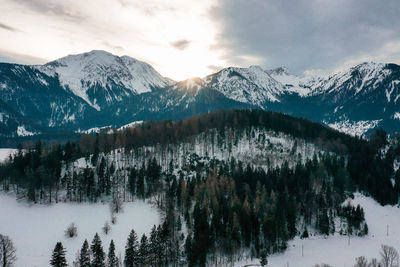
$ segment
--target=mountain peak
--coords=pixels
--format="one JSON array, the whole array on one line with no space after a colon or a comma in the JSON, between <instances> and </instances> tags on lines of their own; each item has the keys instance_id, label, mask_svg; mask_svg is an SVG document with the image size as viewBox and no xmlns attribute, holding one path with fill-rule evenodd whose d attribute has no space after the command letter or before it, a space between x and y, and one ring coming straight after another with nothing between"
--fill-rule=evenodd
<instances>
[{"instance_id":1,"label":"mountain peak","mask_svg":"<svg viewBox=\"0 0 400 267\"><path fill-rule=\"evenodd\" d=\"M276 67L278 68L271 69L268 71L270 74L277 75L292 75L289 71L287 67L282 66L280 67Z\"/></svg>"},{"instance_id":2,"label":"mountain peak","mask_svg":"<svg viewBox=\"0 0 400 267\"><path fill-rule=\"evenodd\" d=\"M93 107L99 110L100 108L97 103L102 100L96 98L90 91L99 91L93 87L101 87L104 92L102 99L107 102L116 100L121 102L123 95L135 94L139 94L151 91L154 87L164 87L172 83L171 81L161 76L153 67L146 63L127 56L120 57L103 50L92 50L92 51L80 54L70 55L53 61L41 66L37 66L38 69L53 77L58 75L61 84L68 89L81 98ZM113 88L124 91L122 95L113 93Z\"/></svg>"}]
</instances>

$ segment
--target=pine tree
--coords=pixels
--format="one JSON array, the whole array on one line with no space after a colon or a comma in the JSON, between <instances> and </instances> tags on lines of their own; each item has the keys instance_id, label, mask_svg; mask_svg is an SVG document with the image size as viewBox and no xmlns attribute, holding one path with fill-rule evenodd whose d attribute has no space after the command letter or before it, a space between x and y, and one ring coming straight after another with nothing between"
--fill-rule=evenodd
<instances>
[{"instance_id":1,"label":"pine tree","mask_svg":"<svg viewBox=\"0 0 400 267\"><path fill-rule=\"evenodd\" d=\"M154 225L152 229L150 234L149 251L149 261L153 267L154 266L157 265L158 259L158 252L159 244L157 230L156 225Z\"/></svg>"},{"instance_id":2,"label":"pine tree","mask_svg":"<svg viewBox=\"0 0 400 267\"><path fill-rule=\"evenodd\" d=\"M92 254L92 260L91 267L105 267L105 256L104 251L102 247L101 241L99 235L96 233L92 242L91 248Z\"/></svg>"},{"instance_id":3,"label":"pine tree","mask_svg":"<svg viewBox=\"0 0 400 267\"><path fill-rule=\"evenodd\" d=\"M147 236L144 234L143 234L141 239L138 254L139 258L138 262L139 266L145 266L149 263L148 262L149 246Z\"/></svg>"},{"instance_id":4,"label":"pine tree","mask_svg":"<svg viewBox=\"0 0 400 267\"><path fill-rule=\"evenodd\" d=\"M80 253L79 262L79 266L82 267L90 267L90 254L88 242L85 238L85 240L81 249Z\"/></svg>"},{"instance_id":5,"label":"pine tree","mask_svg":"<svg viewBox=\"0 0 400 267\"><path fill-rule=\"evenodd\" d=\"M130 267L139 266L137 265L138 255L138 241L136 232L132 229L128 237L127 242L125 248L125 256L124 261L125 267Z\"/></svg>"},{"instance_id":6,"label":"pine tree","mask_svg":"<svg viewBox=\"0 0 400 267\"><path fill-rule=\"evenodd\" d=\"M61 242L58 242L55 247L53 252L52 257L50 261L51 266L58 267L67 267L68 265L65 256L66 252L64 248L63 247Z\"/></svg>"},{"instance_id":7,"label":"pine tree","mask_svg":"<svg viewBox=\"0 0 400 267\"><path fill-rule=\"evenodd\" d=\"M119 266L118 261L118 259L115 254L115 246L113 240L111 240L108 253L108 267L117 267Z\"/></svg>"},{"instance_id":8,"label":"pine tree","mask_svg":"<svg viewBox=\"0 0 400 267\"><path fill-rule=\"evenodd\" d=\"M135 196L136 191L137 175L136 169L134 168L133 167L128 178L128 182L129 190L133 196L134 194Z\"/></svg>"}]
</instances>

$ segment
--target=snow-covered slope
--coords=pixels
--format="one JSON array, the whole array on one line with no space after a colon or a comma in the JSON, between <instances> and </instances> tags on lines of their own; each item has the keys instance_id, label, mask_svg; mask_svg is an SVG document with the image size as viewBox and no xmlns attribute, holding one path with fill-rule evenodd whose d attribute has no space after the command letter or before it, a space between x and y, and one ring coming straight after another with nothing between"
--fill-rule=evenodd
<instances>
[{"instance_id":1,"label":"snow-covered slope","mask_svg":"<svg viewBox=\"0 0 400 267\"><path fill-rule=\"evenodd\" d=\"M144 233L148 236L153 225L160 223L160 216L156 209L147 203L140 201L124 203L124 212L117 214L117 224L111 226L111 232L107 235L103 233L102 228L107 220L109 223L111 219L109 205L101 203L83 203L79 204L65 203L61 203L50 205L34 205L23 202L17 202L14 196L10 196L0 193L0 211L4 216L0 216L0 230L1 234L8 235L12 240L17 250L17 260L15 266L22 267L40 266L41 267L50 266L49 262L51 258L51 254L56 243L61 241L64 247L67 251L66 256L69 266L76 260L76 253L80 250L85 239L90 243L96 233L98 233L102 241L103 249L107 252L111 239L115 240L116 254L123 253L127 237L133 228L139 237ZM77 225L78 235L74 238L65 238L64 231L73 222Z\"/></svg>"},{"instance_id":2,"label":"snow-covered slope","mask_svg":"<svg viewBox=\"0 0 400 267\"><path fill-rule=\"evenodd\" d=\"M10 155L13 155L17 151L16 149L8 148L0 148L0 163L3 162L8 159Z\"/></svg>"},{"instance_id":3,"label":"snow-covered slope","mask_svg":"<svg viewBox=\"0 0 400 267\"><path fill-rule=\"evenodd\" d=\"M286 91L289 92L296 93L301 96L306 96L311 93L311 89L306 85L309 81L310 77L299 77L290 73L286 67L279 67L268 71L269 75L277 81L286 87Z\"/></svg>"},{"instance_id":4,"label":"snow-covered slope","mask_svg":"<svg viewBox=\"0 0 400 267\"><path fill-rule=\"evenodd\" d=\"M229 98L235 100L264 108L268 102L280 102L279 96L285 91L285 86L271 77L268 73L258 66L251 66L248 68L238 68L232 67L224 69L215 74L210 75L205 78L206 83L209 88L217 90Z\"/></svg>"},{"instance_id":5,"label":"snow-covered slope","mask_svg":"<svg viewBox=\"0 0 400 267\"><path fill-rule=\"evenodd\" d=\"M119 57L105 51L95 50L84 54L72 55L50 62L42 66L37 66L37 68L51 76L58 76L62 85L94 107L101 109L97 103L96 98L92 99L87 91L93 86L97 86L107 91L106 101L121 100L124 95L114 95L111 88L118 86L130 90L131 93L138 94L151 91L155 87L164 87L170 84L170 80L163 77L148 64L126 56ZM125 91L124 94L129 96L129 91Z\"/></svg>"},{"instance_id":6,"label":"snow-covered slope","mask_svg":"<svg viewBox=\"0 0 400 267\"><path fill-rule=\"evenodd\" d=\"M342 71L326 77L321 77L317 79L310 81L308 85L312 88L312 94L331 93L346 89L347 90L354 94L365 93L369 92L377 88L382 81L391 73L390 69L386 68L386 64L370 62L365 62L349 69ZM390 93L388 93L388 101L390 101Z\"/></svg>"}]
</instances>

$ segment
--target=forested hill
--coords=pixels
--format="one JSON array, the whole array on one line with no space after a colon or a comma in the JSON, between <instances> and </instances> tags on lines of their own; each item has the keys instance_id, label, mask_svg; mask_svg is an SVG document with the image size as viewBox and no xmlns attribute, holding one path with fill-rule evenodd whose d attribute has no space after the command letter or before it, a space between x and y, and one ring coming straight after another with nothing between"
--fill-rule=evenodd
<instances>
[{"instance_id":1,"label":"forested hill","mask_svg":"<svg viewBox=\"0 0 400 267\"><path fill-rule=\"evenodd\" d=\"M317 234L328 235L336 233L362 236L369 233L362 209L350 206L342 207L343 201L357 190L372 196L382 204L397 204L400 191L400 172L393 167L399 165L400 151L398 139L388 140L385 131L378 130L367 140L349 136L314 122L277 113L258 110L231 110L210 113L176 122L169 121L147 122L123 130L113 131L107 129L98 134L81 136L80 141L45 145L38 141L34 147L22 149L12 158L0 166L0 181L3 190L12 191L20 197L37 203L98 201L102 200L116 203L138 199L144 199L153 203L162 210L163 218L158 234L163 241L163 249L152 254L159 255L153 266L184 263L190 266L220 265L236 261L244 255L264 258L268 255L286 249L287 241L298 235L306 237L309 229L315 229Z\"/></svg>"},{"instance_id":2,"label":"forested hill","mask_svg":"<svg viewBox=\"0 0 400 267\"><path fill-rule=\"evenodd\" d=\"M362 146L368 143L364 140L353 137L318 123L313 122L307 119L294 117L276 112L257 110L223 110L199 115L183 120L177 121L150 121L142 123L135 127L128 128L110 133L109 129L104 129L100 134L96 135L90 134L82 135L79 144L82 151L90 154L94 153L96 149L101 152L107 152L113 149L124 147L128 149L141 146L182 142L193 136L200 134L211 129L217 129L222 135L224 129L228 128L233 129L242 129L250 127L259 127L276 132L281 132L299 138L305 139L311 142L322 146L328 150L341 153L347 153L349 148L353 150L353 146Z\"/></svg>"}]
</instances>

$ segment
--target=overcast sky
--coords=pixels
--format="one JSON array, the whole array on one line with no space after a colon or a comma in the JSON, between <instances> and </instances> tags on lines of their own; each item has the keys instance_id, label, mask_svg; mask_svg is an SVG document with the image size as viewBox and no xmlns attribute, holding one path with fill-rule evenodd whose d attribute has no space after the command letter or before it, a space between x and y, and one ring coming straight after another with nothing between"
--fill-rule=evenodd
<instances>
[{"instance_id":1,"label":"overcast sky","mask_svg":"<svg viewBox=\"0 0 400 267\"><path fill-rule=\"evenodd\" d=\"M150 63L163 75L177 80L197 76L203 76L228 66L240 66L259 65L265 69L284 66L297 75L332 72L367 61L388 62L400 63L400 0L275 0L84 0L1 0L0 11L0 61L30 64L39 64L71 54L75 54L97 49L103 49L117 55L127 55Z\"/></svg>"}]
</instances>

